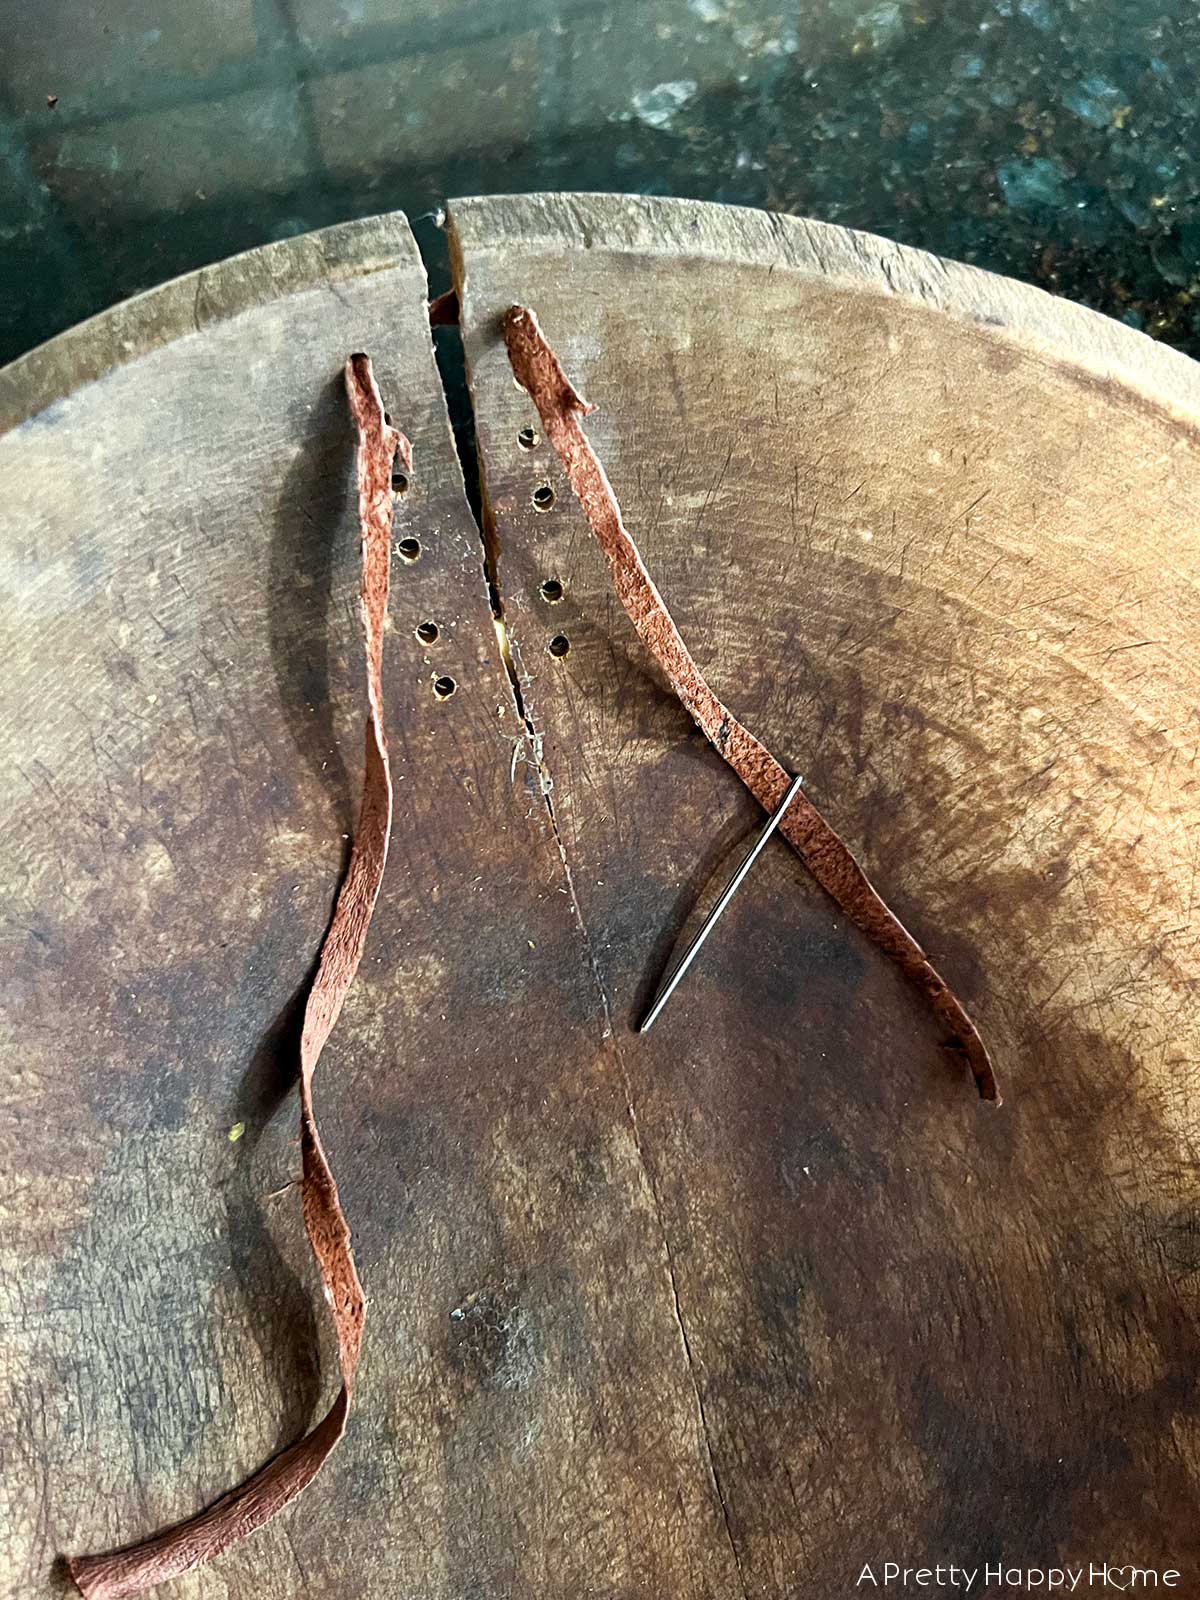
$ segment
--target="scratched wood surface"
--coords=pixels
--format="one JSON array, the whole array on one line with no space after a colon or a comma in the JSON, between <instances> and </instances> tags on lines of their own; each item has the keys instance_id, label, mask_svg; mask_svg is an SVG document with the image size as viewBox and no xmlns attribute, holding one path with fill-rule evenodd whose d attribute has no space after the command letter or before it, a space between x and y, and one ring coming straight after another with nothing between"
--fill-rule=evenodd
<instances>
[{"instance_id":1,"label":"scratched wood surface","mask_svg":"<svg viewBox=\"0 0 1200 1600\"><path fill-rule=\"evenodd\" d=\"M1130 1559L1197 1572L1196 943L1196 369L1134 333L1025 289L837 230L678 203L556 198L457 203L451 212L497 579L527 727L501 657L426 326L423 268L402 217L351 224L210 268L98 319L0 373L4 1020L0 1594L65 1594L59 1554L131 1540L207 1502L301 1430L336 1377L295 1203L295 1108L288 1084L299 997L330 908L354 811L361 729L351 437L338 375L348 352L366 348L416 461L395 525L421 556L396 563L385 679L399 804L391 860L362 975L321 1067L316 1098L370 1298L365 1359L349 1435L313 1490L254 1540L172 1587L177 1596L708 1597L847 1595L867 1559ZM629 1028L683 922L755 812L650 671L545 445L518 440L537 419L509 376L495 321L513 299L532 305L599 414L589 423L642 549L713 684L807 785L977 1012L1008 1092L999 1113L978 1105L905 985L846 927L783 847L770 849L675 1005L645 1040Z\"/></svg>"}]
</instances>

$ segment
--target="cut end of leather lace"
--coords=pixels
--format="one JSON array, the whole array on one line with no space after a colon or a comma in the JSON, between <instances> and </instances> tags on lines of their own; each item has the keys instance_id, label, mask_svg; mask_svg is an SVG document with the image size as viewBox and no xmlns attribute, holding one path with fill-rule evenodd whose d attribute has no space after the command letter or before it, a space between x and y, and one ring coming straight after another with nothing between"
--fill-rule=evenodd
<instances>
[{"instance_id":1,"label":"cut end of leather lace","mask_svg":"<svg viewBox=\"0 0 1200 1600\"><path fill-rule=\"evenodd\" d=\"M598 408L581 396L567 376L561 363L542 333L534 312L515 304L506 314L504 320L505 337L511 358L514 343L522 350L524 357L521 371L513 361L516 379L541 409L542 402L551 401L560 411L590 415Z\"/></svg>"},{"instance_id":2,"label":"cut end of leather lace","mask_svg":"<svg viewBox=\"0 0 1200 1600\"><path fill-rule=\"evenodd\" d=\"M73 1580L87 1600L115 1600L147 1590L208 1561L262 1526L310 1485L346 1429L365 1318L365 1301L353 1258L349 1229L317 1128L312 1097L313 1073L360 963L387 856L392 810L392 792L383 722L381 680L383 634L388 600L392 522L392 471L397 454L411 471L411 446L387 419L368 356L356 353L345 365L348 402L357 431L357 478L362 557L362 601L368 686L365 777L360 815L349 864L306 1006L300 1049L301 1200L306 1229L331 1310L338 1339L342 1386L330 1410L307 1435L263 1466L251 1478L198 1515L127 1549L67 1561Z\"/></svg>"},{"instance_id":3,"label":"cut end of leather lace","mask_svg":"<svg viewBox=\"0 0 1200 1600\"><path fill-rule=\"evenodd\" d=\"M609 565L614 585L631 622L690 716L766 811L775 811L791 781L782 764L724 706L706 682L686 646L623 521L619 502L579 419L594 409L575 390L530 309L514 304L502 319L505 341L514 376L536 405L542 426ZM845 914L892 960L923 995L948 1036L946 1043L965 1057L983 1100L1001 1103L989 1052L964 1006L914 938L885 903L846 844L803 793L793 803L778 829Z\"/></svg>"}]
</instances>

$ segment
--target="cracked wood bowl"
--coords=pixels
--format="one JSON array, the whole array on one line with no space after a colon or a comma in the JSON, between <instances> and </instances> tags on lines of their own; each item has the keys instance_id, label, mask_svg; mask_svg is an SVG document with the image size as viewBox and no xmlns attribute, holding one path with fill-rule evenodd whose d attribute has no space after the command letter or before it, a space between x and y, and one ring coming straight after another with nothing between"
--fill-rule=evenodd
<instances>
[{"instance_id":1,"label":"cracked wood bowl","mask_svg":"<svg viewBox=\"0 0 1200 1600\"><path fill-rule=\"evenodd\" d=\"M339 383L345 356L366 349L415 466L400 500L385 678L399 813L364 968L318 1074L317 1102L369 1299L365 1355L348 1436L304 1501L173 1591L180 1596L704 1597L850 1594L865 1562L1119 1561L1198 1572L1200 1254L1195 1169L1198 590L1198 369L1129 329L1020 285L820 224L679 202L547 196L461 201L449 213L493 564L528 728L514 705L430 340L423 267L403 217L374 218L268 247L158 289L38 349L0 375L4 508L5 1296L6 1597L64 1592L60 1554L123 1544L199 1508L300 1432L336 1379L293 1190L295 1023L351 832L361 730L351 429ZM716 691L794 771L970 1006L994 1055L1008 1103L982 1107L919 1000L778 845L769 850L652 1035L630 1031L674 939L755 809L650 667L505 358L498 319L514 300L533 306L579 388L601 408L587 423L651 571Z\"/></svg>"}]
</instances>

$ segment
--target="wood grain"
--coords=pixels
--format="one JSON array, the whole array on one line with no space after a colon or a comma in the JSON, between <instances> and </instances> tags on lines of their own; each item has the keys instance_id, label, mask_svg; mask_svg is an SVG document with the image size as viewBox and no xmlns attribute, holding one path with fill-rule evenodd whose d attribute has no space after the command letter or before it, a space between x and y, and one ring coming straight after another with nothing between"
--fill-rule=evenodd
<instances>
[{"instance_id":1,"label":"wood grain","mask_svg":"<svg viewBox=\"0 0 1200 1600\"><path fill-rule=\"evenodd\" d=\"M395 567L385 700L397 793L392 851L363 969L323 1061L316 1102L371 1310L350 1430L307 1500L170 1594L488 1599L848 1595L866 1559L1142 1561L1200 1577L1195 1061L1198 661L1196 368L1128 330L1015 285L821 226L686 204L559 196L456 203L450 214L497 572L529 733L504 670L430 344L422 267L402 217L353 224L205 270L86 325L4 372L0 875L4 898L3 1339L0 1595L63 1594L62 1551L110 1547L179 1518L298 1435L336 1390L334 1351L309 1361L320 1321L294 1188L298 1160L287 1080L302 990L332 906L360 775L353 444L338 386L345 355L365 348L416 463L395 524L422 552ZM976 1015L1006 1084L1006 1108L981 1116L916 996L831 908L784 847L770 849L653 1034L630 1033L673 942L755 809L653 673L546 446L517 439L537 419L509 373L498 320L514 300L531 305L597 414L588 425L642 551L711 685L795 771Z\"/></svg>"},{"instance_id":2,"label":"wood grain","mask_svg":"<svg viewBox=\"0 0 1200 1600\"><path fill-rule=\"evenodd\" d=\"M328 282L318 262L311 283L193 332L189 318L127 363L69 393L0 441L8 513L2 853L6 902L5 1281L4 1496L0 1593L64 1593L61 1552L112 1547L187 1514L301 1433L337 1390L334 1350L314 1372L309 1353L323 1329L295 1191L276 1192L298 1173L294 1104L285 1095L300 991L332 907L360 774L361 728L353 439L340 383L346 353L370 350L386 404L412 438L416 471L397 509L397 538L419 537L420 560L395 564L385 697L397 802L391 856L366 958L322 1067L316 1103L371 1309L352 1426L307 1503L169 1591L176 1596L458 1596L547 1590L661 1593L690 1569L682 1593L717 1594L727 1564L654 1209L621 1089L601 1055L592 979L542 805L511 760L516 726L428 339L423 273L403 220L376 223L370 274ZM413 631L432 618L441 636L428 648ZM458 690L439 702L432 683L448 673Z\"/></svg>"},{"instance_id":3,"label":"wood grain","mask_svg":"<svg viewBox=\"0 0 1200 1600\"><path fill-rule=\"evenodd\" d=\"M1172 1563L1197 1583L1196 1060L1197 713L1200 635L1196 368L1128 330L1010 283L817 224L689 204L555 196L462 202L451 207L467 345L510 636L552 778L555 814L652 1177L730 1541L747 1594L847 1594L865 1559L1090 1559ZM783 849L771 850L674 1004L644 1040L628 1033L716 856L753 824L753 809L661 683L614 596L606 567L547 447L518 447L534 409L513 387L499 322L514 301L533 307L573 381L600 410L587 423L644 558L711 686L791 768L970 1006L1009 1092L1005 1111L983 1120L937 1061L930 1028L874 951L836 919ZM558 496L548 512L530 503L542 481ZM548 576L565 591L553 608L539 594ZM546 653L560 631L570 655Z\"/></svg>"}]
</instances>

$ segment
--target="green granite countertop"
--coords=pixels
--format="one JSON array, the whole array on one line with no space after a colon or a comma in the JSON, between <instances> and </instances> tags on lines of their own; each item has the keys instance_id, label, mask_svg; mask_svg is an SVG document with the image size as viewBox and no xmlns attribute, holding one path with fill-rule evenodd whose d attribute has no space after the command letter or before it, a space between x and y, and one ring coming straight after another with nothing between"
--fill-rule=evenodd
<instances>
[{"instance_id":1,"label":"green granite countertop","mask_svg":"<svg viewBox=\"0 0 1200 1600\"><path fill-rule=\"evenodd\" d=\"M402 207L436 244L432 214L447 195L560 188L671 194L763 206L860 227L1035 282L1200 354L1200 9L1195 0L822 0L781 7L766 0L477 0L93 0L0 0L0 360L10 357L128 294L238 250L354 216Z\"/></svg>"}]
</instances>

